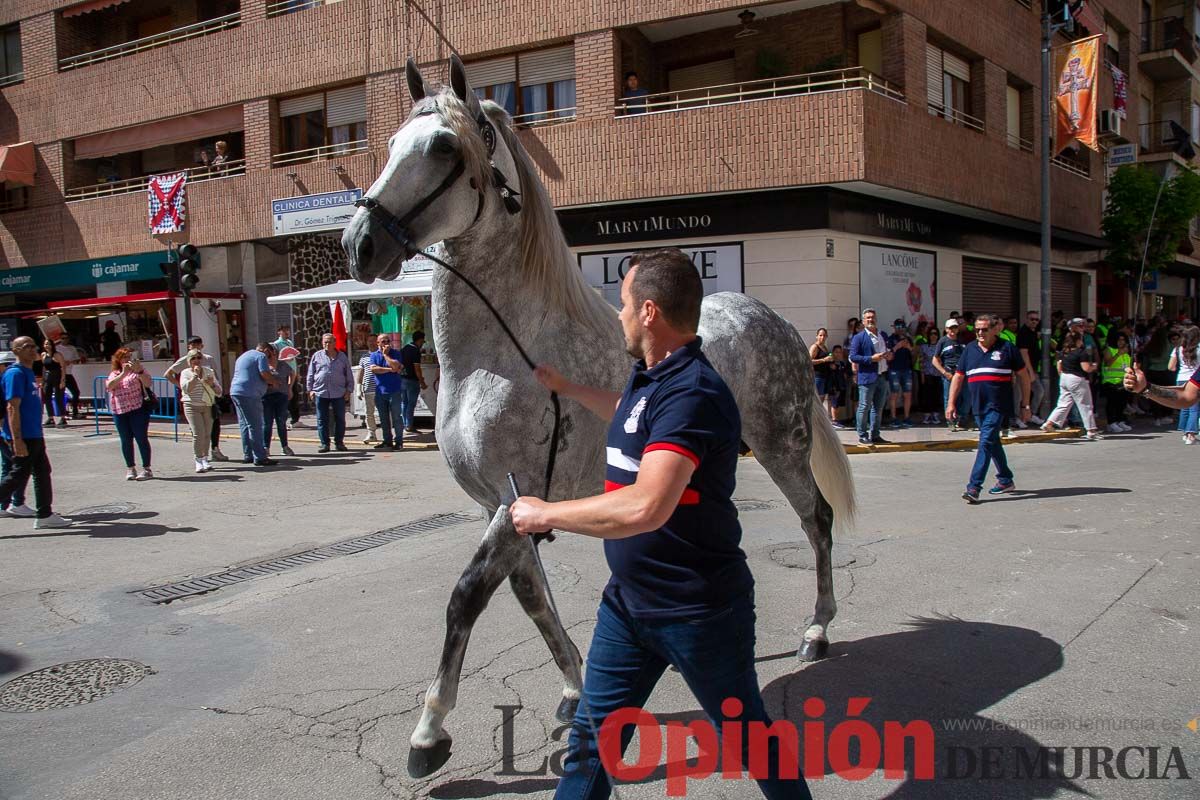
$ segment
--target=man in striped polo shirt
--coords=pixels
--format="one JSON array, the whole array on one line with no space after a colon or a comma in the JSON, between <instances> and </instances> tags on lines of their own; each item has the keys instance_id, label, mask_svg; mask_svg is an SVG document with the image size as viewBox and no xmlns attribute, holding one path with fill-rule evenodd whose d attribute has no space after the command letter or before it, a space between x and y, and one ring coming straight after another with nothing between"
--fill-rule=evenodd
<instances>
[{"instance_id":1,"label":"man in striped polo shirt","mask_svg":"<svg viewBox=\"0 0 1200 800\"><path fill-rule=\"evenodd\" d=\"M967 345L959 361L951 386L945 411L947 420L957 417L956 402L965 382L970 389L974 415L980 428L979 446L975 463L963 497L970 505L978 502L989 464L994 460L997 470L997 483L988 492L993 495L1011 492L1016 488L1001 440L1001 431L1009 417L1014 416L1012 387L1014 379L1018 382L1021 408L1019 418L1024 422L1030 418L1030 377L1016 345L998 338L1004 322L995 314L985 314L977 317L975 323L976 340Z\"/></svg>"}]
</instances>

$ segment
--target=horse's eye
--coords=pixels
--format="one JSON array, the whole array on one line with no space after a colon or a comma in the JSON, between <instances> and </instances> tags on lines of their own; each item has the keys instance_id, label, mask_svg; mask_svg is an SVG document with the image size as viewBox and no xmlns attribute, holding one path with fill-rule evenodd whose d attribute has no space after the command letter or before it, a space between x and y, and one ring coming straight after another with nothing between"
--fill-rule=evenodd
<instances>
[{"instance_id":1,"label":"horse's eye","mask_svg":"<svg viewBox=\"0 0 1200 800\"><path fill-rule=\"evenodd\" d=\"M432 137L429 146L429 153L439 155L453 155L458 152L456 142L453 136L447 133L438 133Z\"/></svg>"}]
</instances>

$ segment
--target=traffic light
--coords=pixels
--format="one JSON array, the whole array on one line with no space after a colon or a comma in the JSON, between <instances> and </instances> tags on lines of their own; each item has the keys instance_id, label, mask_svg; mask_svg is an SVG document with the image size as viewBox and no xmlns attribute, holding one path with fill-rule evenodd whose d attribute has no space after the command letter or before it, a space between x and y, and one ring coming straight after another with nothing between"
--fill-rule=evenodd
<instances>
[{"instance_id":1,"label":"traffic light","mask_svg":"<svg viewBox=\"0 0 1200 800\"><path fill-rule=\"evenodd\" d=\"M191 291L198 285L199 281L198 273L201 266L201 261L199 251L195 245L188 243L179 248L179 254L180 258L179 267L181 275L180 284L184 291Z\"/></svg>"},{"instance_id":2,"label":"traffic light","mask_svg":"<svg viewBox=\"0 0 1200 800\"><path fill-rule=\"evenodd\" d=\"M161 271L166 278L168 290L176 293L180 291L180 276L179 265L172 261L159 263Z\"/></svg>"}]
</instances>

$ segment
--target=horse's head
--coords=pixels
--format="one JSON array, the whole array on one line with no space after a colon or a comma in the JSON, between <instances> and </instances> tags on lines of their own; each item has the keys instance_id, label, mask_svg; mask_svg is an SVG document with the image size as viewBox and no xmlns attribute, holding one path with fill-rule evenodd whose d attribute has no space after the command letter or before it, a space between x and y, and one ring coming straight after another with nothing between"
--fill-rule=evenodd
<instances>
[{"instance_id":1,"label":"horse's head","mask_svg":"<svg viewBox=\"0 0 1200 800\"><path fill-rule=\"evenodd\" d=\"M436 91L428 85L410 58L405 74L414 106L407 121L389 141L389 156L385 168L359 202L359 208L342 236L342 245L348 256L350 273L357 279L369 283L377 278L392 279L399 274L404 259L437 242L461 237L490 213L515 214L521 208L514 195L520 190L515 158L496 125L508 125L502 110L490 103L485 110L469 84L462 61L452 55L449 86Z\"/></svg>"}]
</instances>

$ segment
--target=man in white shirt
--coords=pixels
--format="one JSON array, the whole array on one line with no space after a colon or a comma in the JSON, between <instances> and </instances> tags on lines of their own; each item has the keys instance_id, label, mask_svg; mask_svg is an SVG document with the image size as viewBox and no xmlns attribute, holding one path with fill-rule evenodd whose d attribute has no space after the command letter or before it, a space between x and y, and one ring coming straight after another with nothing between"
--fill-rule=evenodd
<instances>
[{"instance_id":1,"label":"man in white shirt","mask_svg":"<svg viewBox=\"0 0 1200 800\"><path fill-rule=\"evenodd\" d=\"M71 393L72 418L77 420L83 418L79 412L80 394L80 389L72 370L73 364L83 363L83 359L78 350L68 340L64 339L56 343L57 352L62 355L65 363L64 369L66 389Z\"/></svg>"}]
</instances>

